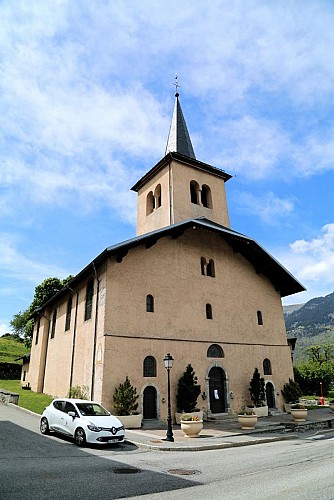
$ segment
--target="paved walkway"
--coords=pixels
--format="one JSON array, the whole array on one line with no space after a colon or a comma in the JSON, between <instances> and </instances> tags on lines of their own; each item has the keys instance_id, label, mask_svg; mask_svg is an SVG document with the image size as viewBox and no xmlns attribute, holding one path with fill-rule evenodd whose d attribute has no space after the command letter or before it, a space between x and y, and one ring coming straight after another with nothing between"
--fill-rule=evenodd
<instances>
[{"instance_id":1,"label":"paved walkway","mask_svg":"<svg viewBox=\"0 0 334 500\"><path fill-rule=\"evenodd\" d=\"M329 408L325 407L308 411L308 420L304 423L294 423L291 415L284 413L273 416L259 418L255 429L249 431L241 430L237 417L228 417L219 421L205 421L203 429L197 438L186 438L178 425L173 425L174 442L165 441L167 427L158 421L145 421L143 428L134 430L126 430L126 440L136 445L163 451L192 451L227 448L290 439L303 432L309 434L322 433L334 429L334 414Z\"/></svg>"}]
</instances>

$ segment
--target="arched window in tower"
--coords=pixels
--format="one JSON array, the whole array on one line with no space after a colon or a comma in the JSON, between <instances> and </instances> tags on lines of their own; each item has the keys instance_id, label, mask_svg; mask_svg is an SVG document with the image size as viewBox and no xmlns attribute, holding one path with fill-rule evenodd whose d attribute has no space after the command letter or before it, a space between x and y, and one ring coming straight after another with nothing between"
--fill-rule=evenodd
<instances>
[{"instance_id":1,"label":"arched window in tower","mask_svg":"<svg viewBox=\"0 0 334 500\"><path fill-rule=\"evenodd\" d=\"M154 194L155 207L156 209L160 207L161 205L161 186L162 185L158 184L155 189Z\"/></svg>"},{"instance_id":2,"label":"arched window in tower","mask_svg":"<svg viewBox=\"0 0 334 500\"><path fill-rule=\"evenodd\" d=\"M263 371L264 375L271 375L272 373L271 364L270 360L266 358L266 359L263 360Z\"/></svg>"},{"instance_id":3,"label":"arched window in tower","mask_svg":"<svg viewBox=\"0 0 334 500\"><path fill-rule=\"evenodd\" d=\"M207 266L206 259L203 257L201 257L201 273L202 275L206 275L206 270Z\"/></svg>"},{"instance_id":4,"label":"arched window in tower","mask_svg":"<svg viewBox=\"0 0 334 500\"><path fill-rule=\"evenodd\" d=\"M199 204L199 186L197 182L193 180L190 183L190 193L191 203L198 204Z\"/></svg>"},{"instance_id":5,"label":"arched window in tower","mask_svg":"<svg viewBox=\"0 0 334 500\"><path fill-rule=\"evenodd\" d=\"M154 357L152 356L148 356L144 359L143 368L143 376L146 377L156 377L156 361Z\"/></svg>"},{"instance_id":6,"label":"arched window in tower","mask_svg":"<svg viewBox=\"0 0 334 500\"><path fill-rule=\"evenodd\" d=\"M224 353L222 347L217 344L213 344L211 345L210 345L207 351L207 357L220 358L224 358Z\"/></svg>"},{"instance_id":7,"label":"arched window in tower","mask_svg":"<svg viewBox=\"0 0 334 500\"><path fill-rule=\"evenodd\" d=\"M149 312L153 313L154 311L154 297L151 295L147 295L146 300L146 311Z\"/></svg>"},{"instance_id":8,"label":"arched window in tower","mask_svg":"<svg viewBox=\"0 0 334 500\"><path fill-rule=\"evenodd\" d=\"M213 319L212 309L212 305L208 303L206 305L206 318L211 320L212 319Z\"/></svg>"},{"instance_id":9,"label":"arched window in tower","mask_svg":"<svg viewBox=\"0 0 334 500\"><path fill-rule=\"evenodd\" d=\"M155 204L153 192L151 191L150 191L147 196L146 201L146 215L148 215L152 213L154 209Z\"/></svg>"},{"instance_id":10,"label":"arched window in tower","mask_svg":"<svg viewBox=\"0 0 334 500\"><path fill-rule=\"evenodd\" d=\"M257 315L258 325L263 325L263 320L262 313L259 309L257 312Z\"/></svg>"},{"instance_id":11,"label":"arched window in tower","mask_svg":"<svg viewBox=\"0 0 334 500\"><path fill-rule=\"evenodd\" d=\"M210 259L208 264L207 265L207 276L214 277L215 277L215 268L214 261L211 259Z\"/></svg>"},{"instance_id":12,"label":"arched window in tower","mask_svg":"<svg viewBox=\"0 0 334 500\"><path fill-rule=\"evenodd\" d=\"M201 194L201 202L204 207L212 209L212 200L211 191L210 187L206 185L202 185Z\"/></svg>"}]
</instances>

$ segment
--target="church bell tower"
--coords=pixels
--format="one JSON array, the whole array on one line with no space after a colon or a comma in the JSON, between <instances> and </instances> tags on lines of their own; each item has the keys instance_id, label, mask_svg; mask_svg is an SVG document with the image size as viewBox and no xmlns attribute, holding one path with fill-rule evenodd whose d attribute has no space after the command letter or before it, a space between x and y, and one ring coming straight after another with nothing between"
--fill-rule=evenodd
<instances>
[{"instance_id":1,"label":"church bell tower","mask_svg":"<svg viewBox=\"0 0 334 500\"><path fill-rule=\"evenodd\" d=\"M232 177L224 171L196 159L194 151L179 100L179 93L176 92L174 109L164 157L131 188L138 193L137 218L137 236L189 219L203 217L228 228L230 227L226 197L225 183Z\"/></svg>"}]
</instances>

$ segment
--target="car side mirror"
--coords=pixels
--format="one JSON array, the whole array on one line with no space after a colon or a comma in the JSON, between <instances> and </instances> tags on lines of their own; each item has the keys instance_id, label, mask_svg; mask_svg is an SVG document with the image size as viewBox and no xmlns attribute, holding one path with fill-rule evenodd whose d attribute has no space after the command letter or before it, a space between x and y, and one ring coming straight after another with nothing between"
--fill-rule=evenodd
<instances>
[{"instance_id":1,"label":"car side mirror","mask_svg":"<svg viewBox=\"0 0 334 500\"><path fill-rule=\"evenodd\" d=\"M68 414L70 416L73 418L77 417L76 416L76 413L72 411L69 411Z\"/></svg>"}]
</instances>

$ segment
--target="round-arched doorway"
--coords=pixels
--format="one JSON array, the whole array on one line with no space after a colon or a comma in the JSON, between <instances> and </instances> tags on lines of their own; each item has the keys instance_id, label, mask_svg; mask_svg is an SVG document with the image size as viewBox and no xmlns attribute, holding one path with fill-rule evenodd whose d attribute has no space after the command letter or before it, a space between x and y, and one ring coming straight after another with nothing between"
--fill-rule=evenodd
<instances>
[{"instance_id":1,"label":"round-arched doorway","mask_svg":"<svg viewBox=\"0 0 334 500\"><path fill-rule=\"evenodd\" d=\"M155 387L153 386L148 386L144 389L143 394L143 418L146 419L156 419L157 417L157 391Z\"/></svg>"},{"instance_id":2,"label":"round-arched doorway","mask_svg":"<svg viewBox=\"0 0 334 500\"><path fill-rule=\"evenodd\" d=\"M266 400L268 408L271 409L276 408L275 397L274 387L272 383L269 380L266 384L265 388L266 396Z\"/></svg>"},{"instance_id":3,"label":"round-arched doorway","mask_svg":"<svg viewBox=\"0 0 334 500\"><path fill-rule=\"evenodd\" d=\"M224 370L220 367L212 367L209 372L209 400L210 410L212 414L225 413L227 410L227 405L226 382L226 375Z\"/></svg>"}]
</instances>

